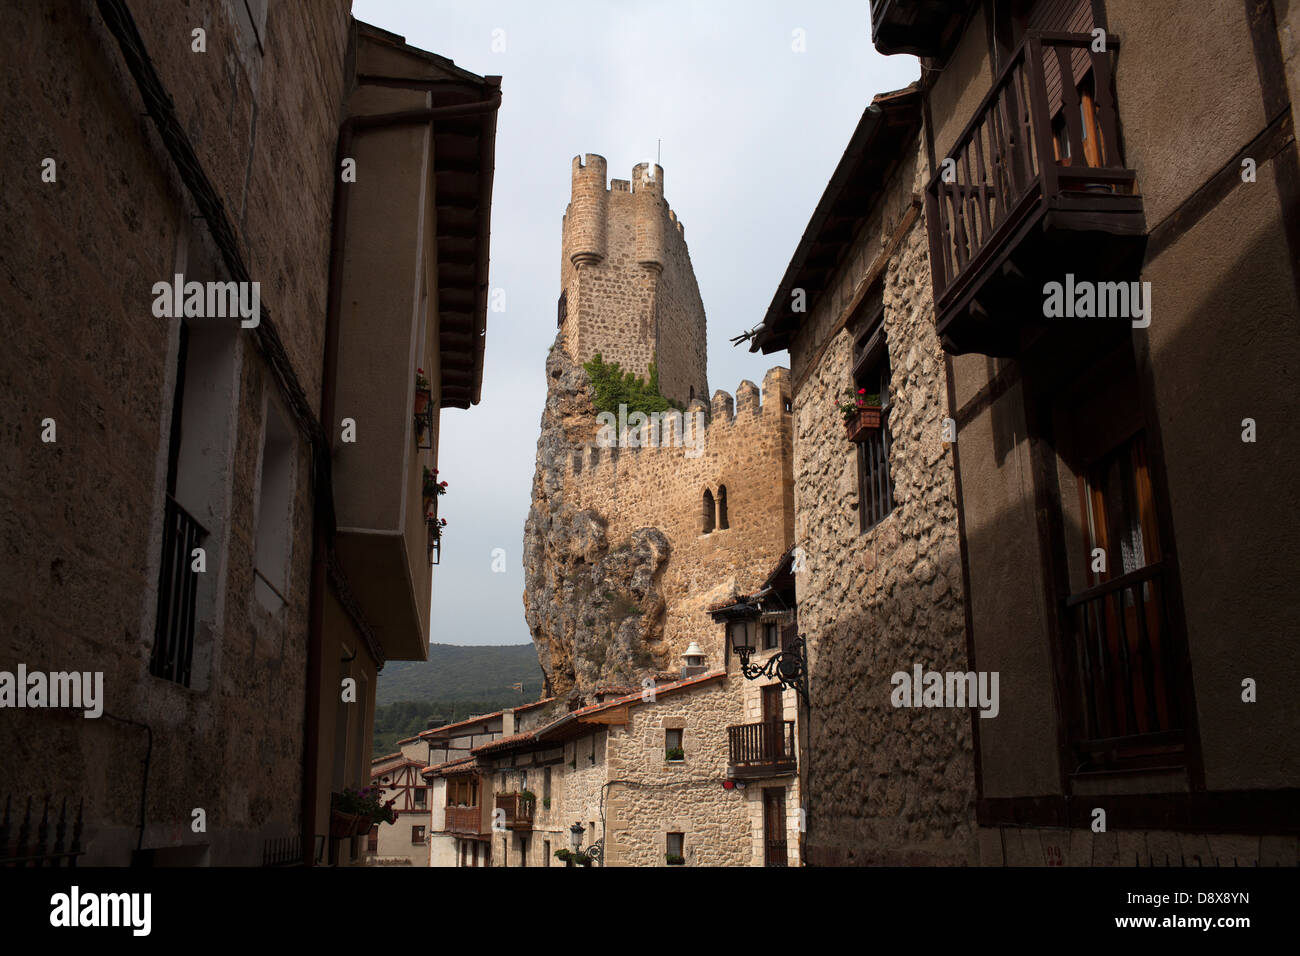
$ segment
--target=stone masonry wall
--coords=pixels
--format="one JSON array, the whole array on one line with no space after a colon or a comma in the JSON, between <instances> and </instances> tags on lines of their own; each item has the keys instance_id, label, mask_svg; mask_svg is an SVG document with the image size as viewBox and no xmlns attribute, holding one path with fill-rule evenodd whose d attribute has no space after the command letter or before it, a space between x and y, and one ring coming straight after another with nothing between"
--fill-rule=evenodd
<instances>
[{"instance_id":1,"label":"stone masonry wall","mask_svg":"<svg viewBox=\"0 0 1300 956\"><path fill-rule=\"evenodd\" d=\"M551 384L539 448L532 507L525 531L526 613L542 666L560 695L609 681L635 684L647 674L680 666L680 655L692 640L698 641L711 667L722 663L722 636L706 610L713 603L756 588L767 577L793 537L793 493L790 485L791 415L786 410L789 383L785 369L773 369L766 375L762 397L753 383L742 383L734 415L730 396L719 391L699 455L694 447L598 448L593 444L598 429L587 376L558 345L547 360ZM717 496L726 486L728 527L703 534L704 491Z\"/></svg>"},{"instance_id":2,"label":"stone masonry wall","mask_svg":"<svg viewBox=\"0 0 1300 956\"><path fill-rule=\"evenodd\" d=\"M850 333L837 331L795 394L795 484L797 541L806 550L806 570L796 575L801 632L809 636L812 698L806 803L810 863L967 863L976 861L971 716L969 710L893 708L890 675L919 663L927 670L966 671L958 533L951 455L940 438L947 407L943 354L934 332L925 222L919 216L889 261L884 280L885 328L892 371L891 470L895 486L893 512L864 534L859 529L856 456L833 405L850 387ZM923 174L920 161L898 172L887 197L859 236L832 288L817 301L793 350L797 375L810 365L833 324L850 305L851 293L895 231Z\"/></svg>"},{"instance_id":3,"label":"stone masonry wall","mask_svg":"<svg viewBox=\"0 0 1300 956\"><path fill-rule=\"evenodd\" d=\"M630 708L628 724L611 729L609 740L609 777L611 784L607 805L606 861L609 866L665 866L668 832L683 832L684 855L688 866L747 866L753 861L751 815L744 791L724 789L728 758L727 727L741 722L741 677L732 676ZM684 761L671 763L665 760L665 730L683 729Z\"/></svg>"},{"instance_id":4,"label":"stone masonry wall","mask_svg":"<svg viewBox=\"0 0 1300 956\"><path fill-rule=\"evenodd\" d=\"M663 170L656 166L654 178L646 178L647 166L636 167L633 181L615 179L605 188L605 160L589 154L583 167L575 158L573 199L566 213L562 229L561 286L567 298L567 317L562 327L570 353L581 364L599 352L607 362L618 362L624 370L645 377L650 362L657 360L662 394L681 402L707 397L705 314L680 222L663 199Z\"/></svg>"},{"instance_id":5,"label":"stone masonry wall","mask_svg":"<svg viewBox=\"0 0 1300 956\"><path fill-rule=\"evenodd\" d=\"M87 864L125 862L137 839L146 723L153 731L145 847L207 841L213 863L257 863L263 838L296 832L300 801L309 548L302 544L310 527L309 460L300 442L292 507L294 545L282 621L270 621L253 597L252 539L266 369L246 338L239 344L229 380L232 434L224 455L228 494L214 519L230 531L208 543L208 572L215 580L203 678L189 689L150 676L167 449L178 336L176 323L152 315L152 283L171 278L180 248L193 266L214 261L204 229L163 151L115 42L93 3L62 0L38 6L4 3L13 81L5 86L3 148L21 174L0 195L0 310L12 332L0 357L0 412L8 450L0 467L0 669L103 671L105 716L93 721L61 710L5 710L0 720L0 793L85 797ZM342 94L349 4L271 4L262 53L250 54L228 4L151 2L131 5L144 42L236 230L245 258L309 398L318 400L326 294L333 151ZM193 835L188 825L195 806L207 810L208 834ZM207 30L207 53L191 53L191 29ZM44 157L57 160L57 182L40 182ZM57 443L41 442L41 420L57 422Z\"/></svg>"}]
</instances>

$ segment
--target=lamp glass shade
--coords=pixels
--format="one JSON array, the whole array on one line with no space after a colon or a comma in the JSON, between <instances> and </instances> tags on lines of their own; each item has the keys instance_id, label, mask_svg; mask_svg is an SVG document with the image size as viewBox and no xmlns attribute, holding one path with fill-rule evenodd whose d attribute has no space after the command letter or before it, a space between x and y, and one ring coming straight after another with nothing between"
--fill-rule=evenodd
<instances>
[{"instance_id":1,"label":"lamp glass shade","mask_svg":"<svg viewBox=\"0 0 1300 956\"><path fill-rule=\"evenodd\" d=\"M580 850L585 829L580 823L576 823L570 828L571 842L572 849L576 852Z\"/></svg>"}]
</instances>

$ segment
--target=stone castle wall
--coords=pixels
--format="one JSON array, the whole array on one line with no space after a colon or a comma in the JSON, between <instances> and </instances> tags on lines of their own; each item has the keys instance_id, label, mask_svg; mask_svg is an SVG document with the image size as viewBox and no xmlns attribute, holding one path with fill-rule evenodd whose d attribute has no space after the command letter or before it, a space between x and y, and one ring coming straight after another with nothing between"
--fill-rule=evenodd
<instances>
[{"instance_id":1,"label":"stone castle wall","mask_svg":"<svg viewBox=\"0 0 1300 956\"><path fill-rule=\"evenodd\" d=\"M651 361L658 361L661 393L683 403L707 395L705 315L681 224L663 199L663 169L643 164L634 168L632 180L613 180L607 189L605 158L590 154L573 158L572 200L564 216L560 283L568 305L561 329L573 357L580 364L599 352L605 360L644 377Z\"/></svg>"},{"instance_id":2,"label":"stone castle wall","mask_svg":"<svg viewBox=\"0 0 1300 956\"><path fill-rule=\"evenodd\" d=\"M971 713L965 709L893 708L890 675L920 662L926 670L966 671L961 571L951 452L942 442L942 422L947 413L945 363L934 329L925 222L918 215L890 256L883 274L884 324L892 373L891 470L895 486L893 512L865 533L860 531L856 454L832 405L850 388L850 332L835 326L855 305L854 294L909 212L914 183L921 181L920 159L900 169L879 208L855 241L839 274L814 304L793 351L796 374L806 376L795 393L795 484L798 544L806 550L806 570L796 574L800 631L810 636L811 696L807 839L809 863L967 863L976 861Z\"/></svg>"},{"instance_id":3,"label":"stone castle wall","mask_svg":"<svg viewBox=\"0 0 1300 956\"><path fill-rule=\"evenodd\" d=\"M736 400L721 390L714 395L711 418L699 434L690 430L693 415L689 409L683 425L687 447L599 447L593 443L574 451L565 473L564 496L575 508L596 510L606 521L606 537L612 549L622 547L637 528L656 527L666 536L670 550L658 582L666 606L661 646L654 649L668 669L679 666L681 653L695 640L705 652L708 667L722 666L723 632L708 614L709 605L758 588L791 543L794 527L794 498L791 484L792 436L788 371L775 367L766 374L761 392L752 382L742 382ZM725 488L728 528L717 526L719 510L715 504L715 529L704 534L704 491L718 499Z\"/></svg>"}]
</instances>

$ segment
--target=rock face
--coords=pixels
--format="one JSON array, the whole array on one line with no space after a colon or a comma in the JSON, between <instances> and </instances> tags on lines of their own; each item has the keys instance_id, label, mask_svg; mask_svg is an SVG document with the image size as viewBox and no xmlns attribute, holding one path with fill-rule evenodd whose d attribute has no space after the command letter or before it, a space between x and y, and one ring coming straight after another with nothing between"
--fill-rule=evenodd
<instances>
[{"instance_id":1,"label":"rock face","mask_svg":"<svg viewBox=\"0 0 1300 956\"><path fill-rule=\"evenodd\" d=\"M556 696L586 696L603 684L636 684L664 662L663 630L666 602L661 590L662 573L670 553L669 539L655 526L637 529L623 542L611 547L605 518L593 508L577 508L565 490L565 472L574 455L591 441L596 411L592 404L590 379L557 340L547 360L548 396L542 418L532 502L524 532L525 614L543 669Z\"/></svg>"}]
</instances>

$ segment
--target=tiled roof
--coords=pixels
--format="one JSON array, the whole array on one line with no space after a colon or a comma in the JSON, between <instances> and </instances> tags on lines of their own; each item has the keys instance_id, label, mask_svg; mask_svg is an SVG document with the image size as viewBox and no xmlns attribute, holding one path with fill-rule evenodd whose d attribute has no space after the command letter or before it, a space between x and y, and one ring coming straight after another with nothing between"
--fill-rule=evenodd
<instances>
[{"instance_id":1,"label":"tiled roof","mask_svg":"<svg viewBox=\"0 0 1300 956\"><path fill-rule=\"evenodd\" d=\"M445 725L423 731L412 737L397 741L399 744L409 743L433 735L443 735L448 731L496 718L502 717L504 711L500 710L486 714L480 715ZM549 703L554 700L554 697L549 697L511 709L516 713L531 710Z\"/></svg>"},{"instance_id":2,"label":"tiled roof","mask_svg":"<svg viewBox=\"0 0 1300 956\"><path fill-rule=\"evenodd\" d=\"M545 740L551 730L581 718L622 706L633 706L643 703L641 689L632 693L607 701L587 706L567 713L545 725L534 730L501 738L473 749L472 754L488 754L522 744ZM725 670L719 670L663 685L657 685L653 688L656 698L679 691L692 689L698 686L727 676Z\"/></svg>"},{"instance_id":3,"label":"tiled roof","mask_svg":"<svg viewBox=\"0 0 1300 956\"><path fill-rule=\"evenodd\" d=\"M472 764L475 759L472 755L435 765L427 766L422 769L421 774L425 776L434 775L443 775L473 768L465 765Z\"/></svg>"}]
</instances>

